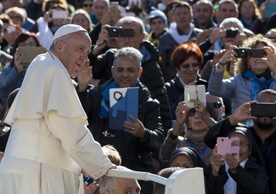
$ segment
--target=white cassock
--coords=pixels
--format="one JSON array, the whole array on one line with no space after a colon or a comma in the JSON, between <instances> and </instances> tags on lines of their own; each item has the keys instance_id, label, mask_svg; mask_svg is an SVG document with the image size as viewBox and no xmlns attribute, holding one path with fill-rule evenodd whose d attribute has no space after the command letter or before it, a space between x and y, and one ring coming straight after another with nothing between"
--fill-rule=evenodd
<instances>
[{"instance_id":1,"label":"white cassock","mask_svg":"<svg viewBox=\"0 0 276 194\"><path fill-rule=\"evenodd\" d=\"M99 144L94 139L87 127L87 117L82 107L68 72L59 60L52 54L48 52L35 58L28 69L21 87L5 121L12 126L11 132L2 162L0 166L0 185L3 194L77 194L80 183L79 177L82 168L95 179L104 175L113 165L104 154Z\"/></svg>"}]
</instances>

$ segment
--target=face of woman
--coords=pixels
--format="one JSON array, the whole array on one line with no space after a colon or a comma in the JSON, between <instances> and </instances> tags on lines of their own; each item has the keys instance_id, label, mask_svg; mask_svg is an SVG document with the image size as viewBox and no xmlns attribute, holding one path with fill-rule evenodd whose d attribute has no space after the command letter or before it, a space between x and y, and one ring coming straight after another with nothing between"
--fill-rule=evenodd
<instances>
[{"instance_id":1,"label":"face of woman","mask_svg":"<svg viewBox=\"0 0 276 194\"><path fill-rule=\"evenodd\" d=\"M82 26L84 29L89 30L89 23L86 17L82 14L76 14L73 19L72 24L76 24Z\"/></svg>"},{"instance_id":2,"label":"face of woman","mask_svg":"<svg viewBox=\"0 0 276 194\"><path fill-rule=\"evenodd\" d=\"M248 61L248 66L255 75L259 75L265 72L268 67L264 60L261 58L249 58ZM257 45L256 48L261 48L265 46L265 45L261 43Z\"/></svg>"},{"instance_id":3,"label":"face of woman","mask_svg":"<svg viewBox=\"0 0 276 194\"><path fill-rule=\"evenodd\" d=\"M254 8L253 4L249 1L246 1L242 4L241 9L241 15L246 19L253 19L254 13Z\"/></svg>"},{"instance_id":4,"label":"face of woman","mask_svg":"<svg viewBox=\"0 0 276 194\"><path fill-rule=\"evenodd\" d=\"M201 132L206 130L208 127L206 123L201 119L199 114L195 109L191 109L188 114L188 120L189 126L195 134L196 132L201 133Z\"/></svg>"},{"instance_id":5,"label":"face of woman","mask_svg":"<svg viewBox=\"0 0 276 194\"><path fill-rule=\"evenodd\" d=\"M188 168L193 168L193 165L191 161L186 155L182 154L181 154L177 156L173 159L173 160L171 164L171 167L175 167Z\"/></svg>"},{"instance_id":6,"label":"face of woman","mask_svg":"<svg viewBox=\"0 0 276 194\"><path fill-rule=\"evenodd\" d=\"M250 154L250 148L249 143L245 137L244 135L237 133L235 133L230 136L232 137L238 137L240 142L239 160L239 162L241 162L248 158L248 157Z\"/></svg>"},{"instance_id":7,"label":"face of woman","mask_svg":"<svg viewBox=\"0 0 276 194\"><path fill-rule=\"evenodd\" d=\"M185 84L189 84L194 82L197 80L197 76L199 71L200 62L199 64L198 60L193 57L190 57L181 64L177 70L179 76Z\"/></svg>"}]
</instances>

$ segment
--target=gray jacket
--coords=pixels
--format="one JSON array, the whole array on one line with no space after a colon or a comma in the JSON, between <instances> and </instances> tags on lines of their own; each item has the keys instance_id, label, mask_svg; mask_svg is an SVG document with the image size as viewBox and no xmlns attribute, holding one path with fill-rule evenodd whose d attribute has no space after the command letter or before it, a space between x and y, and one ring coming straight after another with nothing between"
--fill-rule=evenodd
<instances>
[{"instance_id":1,"label":"gray jacket","mask_svg":"<svg viewBox=\"0 0 276 194\"><path fill-rule=\"evenodd\" d=\"M210 77L208 86L208 90L210 94L225 98L227 98L227 97L231 99L232 107L231 105L232 112L241 105L254 99L251 99L251 95L252 87L253 80L244 78L241 74L238 74L233 77L226 79L223 80L224 71L218 71L216 65L215 65L212 70L211 76ZM274 81L270 84L269 88L272 89L276 90L276 81L275 77L272 76L272 77Z\"/></svg>"}]
</instances>

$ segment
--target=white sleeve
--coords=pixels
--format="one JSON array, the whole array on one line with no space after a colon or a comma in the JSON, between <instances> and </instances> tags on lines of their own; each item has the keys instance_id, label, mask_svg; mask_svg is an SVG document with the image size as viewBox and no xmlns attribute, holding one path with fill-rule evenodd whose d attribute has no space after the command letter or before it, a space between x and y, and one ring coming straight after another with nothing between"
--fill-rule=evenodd
<instances>
[{"instance_id":1,"label":"white sleeve","mask_svg":"<svg viewBox=\"0 0 276 194\"><path fill-rule=\"evenodd\" d=\"M95 179L97 179L106 174L109 169L114 167L108 158L103 152L99 143L95 141L91 133L86 126L86 120L79 118L68 118L58 115L56 111L50 111L45 118L48 127L55 137L57 137L61 142L63 148L73 160L75 160L89 175Z\"/></svg>"}]
</instances>

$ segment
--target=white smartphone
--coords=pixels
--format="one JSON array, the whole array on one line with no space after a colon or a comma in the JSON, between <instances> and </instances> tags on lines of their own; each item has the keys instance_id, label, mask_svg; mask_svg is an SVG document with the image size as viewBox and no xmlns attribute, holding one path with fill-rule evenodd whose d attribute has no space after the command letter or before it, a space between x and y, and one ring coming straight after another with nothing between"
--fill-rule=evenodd
<instances>
[{"instance_id":1,"label":"white smartphone","mask_svg":"<svg viewBox=\"0 0 276 194\"><path fill-rule=\"evenodd\" d=\"M114 1L115 2L110 2L110 6L115 8L118 9L118 2Z\"/></svg>"},{"instance_id":2,"label":"white smartphone","mask_svg":"<svg viewBox=\"0 0 276 194\"><path fill-rule=\"evenodd\" d=\"M205 85L185 85L184 94L184 100L188 107L190 108L194 108L194 103L189 101L192 99L195 99L201 101L206 107L206 90Z\"/></svg>"},{"instance_id":3,"label":"white smartphone","mask_svg":"<svg viewBox=\"0 0 276 194\"><path fill-rule=\"evenodd\" d=\"M68 16L67 11L61 10L54 10L52 14L52 19L64 19L68 18Z\"/></svg>"}]
</instances>

